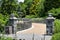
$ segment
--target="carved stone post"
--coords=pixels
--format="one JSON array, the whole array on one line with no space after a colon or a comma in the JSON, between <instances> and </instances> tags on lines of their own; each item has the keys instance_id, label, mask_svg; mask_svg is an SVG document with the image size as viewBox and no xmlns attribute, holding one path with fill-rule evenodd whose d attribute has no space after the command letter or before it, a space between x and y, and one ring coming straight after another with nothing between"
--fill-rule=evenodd
<instances>
[{"instance_id":1,"label":"carved stone post","mask_svg":"<svg viewBox=\"0 0 60 40\"><path fill-rule=\"evenodd\" d=\"M10 26L12 26L12 33L15 34L17 30L17 24L18 20L17 19L14 15L15 14L11 14L9 21L10 21Z\"/></svg>"},{"instance_id":2,"label":"carved stone post","mask_svg":"<svg viewBox=\"0 0 60 40\"><path fill-rule=\"evenodd\" d=\"M46 19L46 30L47 28L46 32L48 35L52 35L53 34L54 24L54 19L55 19L51 14L50 12L49 15Z\"/></svg>"}]
</instances>

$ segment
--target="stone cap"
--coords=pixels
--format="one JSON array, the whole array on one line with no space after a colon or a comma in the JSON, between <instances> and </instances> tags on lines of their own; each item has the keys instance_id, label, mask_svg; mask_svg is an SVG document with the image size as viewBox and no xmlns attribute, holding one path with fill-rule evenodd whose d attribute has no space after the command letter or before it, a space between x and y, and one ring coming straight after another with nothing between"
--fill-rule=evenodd
<instances>
[{"instance_id":1,"label":"stone cap","mask_svg":"<svg viewBox=\"0 0 60 40\"><path fill-rule=\"evenodd\" d=\"M13 13L10 15L10 19L17 19Z\"/></svg>"},{"instance_id":2,"label":"stone cap","mask_svg":"<svg viewBox=\"0 0 60 40\"><path fill-rule=\"evenodd\" d=\"M52 13L49 13L48 17L45 19L54 19L52 20L56 19L52 16Z\"/></svg>"}]
</instances>

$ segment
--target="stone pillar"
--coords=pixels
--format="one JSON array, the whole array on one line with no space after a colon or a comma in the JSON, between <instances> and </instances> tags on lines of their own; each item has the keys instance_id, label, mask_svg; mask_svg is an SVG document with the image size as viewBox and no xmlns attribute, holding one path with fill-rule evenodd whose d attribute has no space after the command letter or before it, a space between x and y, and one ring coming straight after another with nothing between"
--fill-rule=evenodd
<instances>
[{"instance_id":1,"label":"stone pillar","mask_svg":"<svg viewBox=\"0 0 60 40\"><path fill-rule=\"evenodd\" d=\"M52 35L53 34L54 24L54 19L55 19L51 14L50 12L49 15L46 19L46 30L47 28L46 32L48 35Z\"/></svg>"},{"instance_id":2,"label":"stone pillar","mask_svg":"<svg viewBox=\"0 0 60 40\"><path fill-rule=\"evenodd\" d=\"M18 20L17 19L14 15L15 14L11 14L9 21L10 21L10 26L12 26L12 34L15 34L17 30L17 24Z\"/></svg>"}]
</instances>

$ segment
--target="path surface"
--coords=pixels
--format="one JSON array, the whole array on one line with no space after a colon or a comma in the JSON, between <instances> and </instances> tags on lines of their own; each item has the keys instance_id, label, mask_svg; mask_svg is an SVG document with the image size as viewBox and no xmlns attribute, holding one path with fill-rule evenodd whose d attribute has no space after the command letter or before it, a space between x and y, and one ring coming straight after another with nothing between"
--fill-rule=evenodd
<instances>
[{"instance_id":1,"label":"path surface","mask_svg":"<svg viewBox=\"0 0 60 40\"><path fill-rule=\"evenodd\" d=\"M28 29L16 32L19 34L21 33L24 34L34 34L32 33L37 34L46 34L46 24L36 23L32 23L32 27Z\"/></svg>"}]
</instances>

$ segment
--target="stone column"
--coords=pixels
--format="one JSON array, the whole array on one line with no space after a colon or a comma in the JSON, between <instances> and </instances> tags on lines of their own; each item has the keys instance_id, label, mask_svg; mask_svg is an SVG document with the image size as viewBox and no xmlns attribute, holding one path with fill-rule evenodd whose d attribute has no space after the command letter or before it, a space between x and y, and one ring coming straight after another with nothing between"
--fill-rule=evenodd
<instances>
[{"instance_id":1,"label":"stone column","mask_svg":"<svg viewBox=\"0 0 60 40\"><path fill-rule=\"evenodd\" d=\"M12 26L12 33L15 34L17 30L17 26L18 20L14 15L15 14L11 14L9 21L10 21L10 26Z\"/></svg>"},{"instance_id":2,"label":"stone column","mask_svg":"<svg viewBox=\"0 0 60 40\"><path fill-rule=\"evenodd\" d=\"M51 14L50 12L49 15L46 19L46 30L47 28L46 33L49 35L53 34L54 24L54 19L55 19Z\"/></svg>"}]
</instances>

